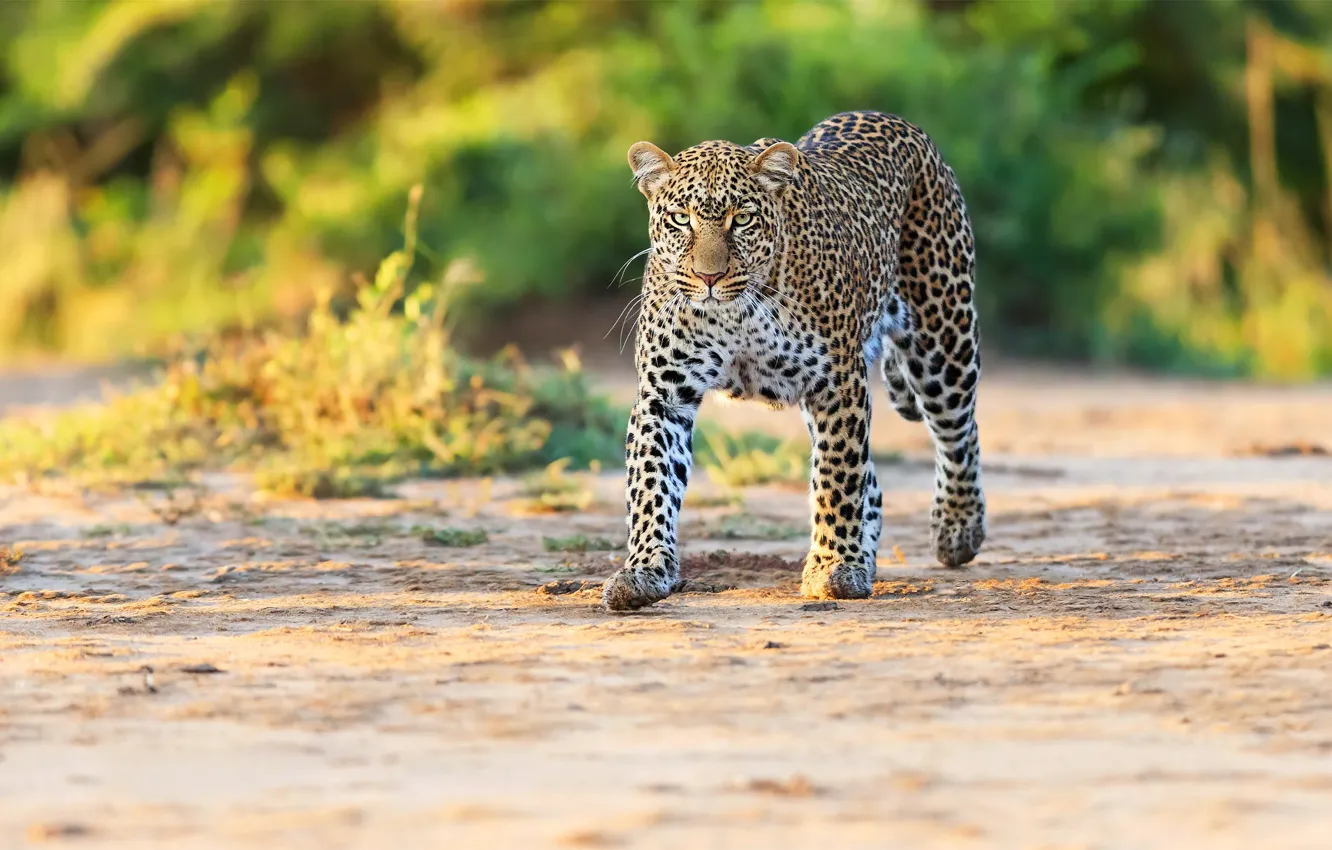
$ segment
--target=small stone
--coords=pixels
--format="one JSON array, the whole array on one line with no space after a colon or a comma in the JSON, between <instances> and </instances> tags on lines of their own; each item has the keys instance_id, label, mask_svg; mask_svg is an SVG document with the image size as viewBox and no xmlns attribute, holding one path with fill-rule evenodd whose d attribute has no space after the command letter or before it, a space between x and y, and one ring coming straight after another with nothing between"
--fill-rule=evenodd
<instances>
[{"instance_id":1,"label":"small stone","mask_svg":"<svg viewBox=\"0 0 1332 850\"><path fill-rule=\"evenodd\" d=\"M181 672L189 674L216 674L226 672L209 663L199 663L185 666L181 668Z\"/></svg>"}]
</instances>

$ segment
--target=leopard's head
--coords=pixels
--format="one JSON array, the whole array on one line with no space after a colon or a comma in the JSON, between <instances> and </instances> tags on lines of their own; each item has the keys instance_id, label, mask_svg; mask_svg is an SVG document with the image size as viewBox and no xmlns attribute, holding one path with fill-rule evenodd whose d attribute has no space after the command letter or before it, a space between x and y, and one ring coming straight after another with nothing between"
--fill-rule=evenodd
<instances>
[{"instance_id":1,"label":"leopard's head","mask_svg":"<svg viewBox=\"0 0 1332 850\"><path fill-rule=\"evenodd\" d=\"M629 149L628 158L638 187L648 200L653 257L644 289L674 289L696 305L723 303L740 298L749 288L762 289L779 250L782 227L780 197L794 181L801 154L788 142L775 142L756 155L730 142L705 142L672 157L650 142L638 142Z\"/></svg>"}]
</instances>

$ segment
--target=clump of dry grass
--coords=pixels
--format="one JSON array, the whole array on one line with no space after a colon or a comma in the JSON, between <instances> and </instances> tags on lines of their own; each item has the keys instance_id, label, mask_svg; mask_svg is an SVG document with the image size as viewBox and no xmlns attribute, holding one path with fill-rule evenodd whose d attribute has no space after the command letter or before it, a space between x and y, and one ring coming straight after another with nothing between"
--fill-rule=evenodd
<instances>
[{"instance_id":1,"label":"clump of dry grass","mask_svg":"<svg viewBox=\"0 0 1332 850\"><path fill-rule=\"evenodd\" d=\"M4 575L16 573L19 571L18 565L24 557L25 553L20 549L6 545L0 545L0 575Z\"/></svg>"},{"instance_id":2,"label":"clump of dry grass","mask_svg":"<svg viewBox=\"0 0 1332 850\"><path fill-rule=\"evenodd\" d=\"M809 480L809 450L807 442L799 440L786 441L758 431L730 432L711 427L699 428L695 444L695 460L715 483L731 488L770 484L803 487Z\"/></svg>"},{"instance_id":3,"label":"clump of dry grass","mask_svg":"<svg viewBox=\"0 0 1332 850\"><path fill-rule=\"evenodd\" d=\"M485 361L462 356L451 344L447 323L449 287L443 284L406 286L416 251L416 210L420 194L414 190L407 217L405 246L385 259L372 282L362 286L351 314L340 318L325 292L300 336L271 332L235 341L220 340L170 361L154 384L112 397L104 404L66 412L44 421L0 421L0 478L30 482L57 475L110 483L181 479L201 468L255 470L260 487L282 494L318 497L379 496L385 481L396 477L489 474L541 467L563 457L576 465L620 456L621 416L591 390L572 352L556 366L533 366L511 350Z\"/></svg>"},{"instance_id":4,"label":"clump of dry grass","mask_svg":"<svg viewBox=\"0 0 1332 850\"><path fill-rule=\"evenodd\" d=\"M531 474L524 480L521 492L523 499L518 506L519 512L531 514L572 513L587 510L596 504L596 496L588 477L569 474L569 458L562 458L551 463L539 472ZM593 473L600 472L600 463L593 461L590 468Z\"/></svg>"}]
</instances>

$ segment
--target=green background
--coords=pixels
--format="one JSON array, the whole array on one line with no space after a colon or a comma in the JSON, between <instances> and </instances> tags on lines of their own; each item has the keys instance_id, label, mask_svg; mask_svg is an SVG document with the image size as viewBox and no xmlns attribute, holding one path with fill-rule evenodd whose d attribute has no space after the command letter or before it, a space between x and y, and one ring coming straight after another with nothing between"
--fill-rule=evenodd
<instances>
[{"instance_id":1,"label":"green background","mask_svg":"<svg viewBox=\"0 0 1332 850\"><path fill-rule=\"evenodd\" d=\"M555 300L604 298L617 267L646 243L643 200L631 187L623 152L641 138L675 151L707 138L796 137L824 116L852 108L899 113L929 131L960 177L977 229L986 344L1012 355L1139 365L1193 373L1299 379L1332 373L1331 197L1332 137L1332 4L1317 1L873 2L480 2L476 0L269 3L35 0L0 3L0 362L49 355L85 360L164 352L195 336L299 322L323 292L349 302L360 279L400 244L409 187L422 183L419 253L409 283L448 287L469 327L501 328L508 314Z\"/></svg>"}]
</instances>

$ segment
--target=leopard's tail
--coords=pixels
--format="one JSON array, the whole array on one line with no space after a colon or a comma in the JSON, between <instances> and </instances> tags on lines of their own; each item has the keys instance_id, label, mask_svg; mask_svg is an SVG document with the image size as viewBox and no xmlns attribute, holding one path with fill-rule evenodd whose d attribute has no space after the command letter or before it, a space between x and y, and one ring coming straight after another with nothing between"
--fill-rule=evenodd
<instances>
[{"instance_id":1,"label":"leopard's tail","mask_svg":"<svg viewBox=\"0 0 1332 850\"><path fill-rule=\"evenodd\" d=\"M903 372L903 365L891 342L886 347L886 353L881 362L882 374L890 401L898 414L906 421L917 422L924 420L916 395L910 387Z\"/></svg>"}]
</instances>

